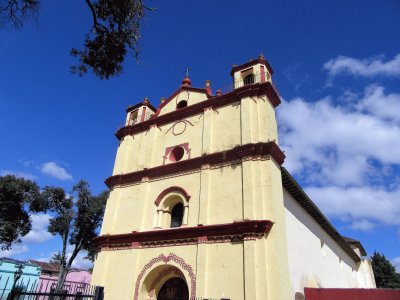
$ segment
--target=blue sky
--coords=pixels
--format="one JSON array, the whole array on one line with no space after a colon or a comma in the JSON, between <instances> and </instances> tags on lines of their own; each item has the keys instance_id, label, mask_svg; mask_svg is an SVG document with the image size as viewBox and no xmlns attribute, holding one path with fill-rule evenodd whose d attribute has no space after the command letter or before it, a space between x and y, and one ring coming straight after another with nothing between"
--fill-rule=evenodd
<instances>
[{"instance_id":1,"label":"blue sky","mask_svg":"<svg viewBox=\"0 0 400 300\"><path fill-rule=\"evenodd\" d=\"M229 73L233 63L241 64L263 52L274 69L273 79L279 89L283 101L276 111L279 121L280 145L288 156L284 164L343 235L360 239L369 254L378 249L400 267L400 29L400 4L397 0L333 1L158 1L147 2L159 10L147 15L143 23L141 64L129 57L124 65L124 73L119 77L104 82L90 74L81 78L69 72L70 66L77 62L68 54L72 47L80 47L91 23L91 15L83 1L54 1L43 1L38 21L32 21L18 31L5 29L0 30L0 175L12 173L36 180L41 185L57 185L69 190L81 178L89 181L95 194L105 189L104 179L111 174L118 143L113 133L124 123L126 107L148 97L156 107L162 97L168 97L179 85L186 67L191 67L192 86L203 87L205 80L210 79L214 89L231 84ZM33 230L13 251L0 254L20 259L49 257L60 248L60 241L46 233L49 215L34 216ZM87 266L80 257L76 266Z\"/></svg>"}]
</instances>

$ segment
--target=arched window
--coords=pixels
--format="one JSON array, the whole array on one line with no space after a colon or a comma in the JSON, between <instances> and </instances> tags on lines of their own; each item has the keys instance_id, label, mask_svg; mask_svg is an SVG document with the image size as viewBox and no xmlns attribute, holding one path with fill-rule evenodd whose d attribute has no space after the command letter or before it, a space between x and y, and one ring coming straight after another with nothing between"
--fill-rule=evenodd
<instances>
[{"instance_id":1,"label":"arched window","mask_svg":"<svg viewBox=\"0 0 400 300\"><path fill-rule=\"evenodd\" d=\"M253 79L255 79L253 74L250 74L246 76L243 81L244 81L244 85L246 85L253 84L255 80Z\"/></svg>"},{"instance_id":2,"label":"arched window","mask_svg":"<svg viewBox=\"0 0 400 300\"><path fill-rule=\"evenodd\" d=\"M171 212L171 222L170 226L171 228L176 227L180 227L182 224L183 218L184 208L182 203L177 203L173 208Z\"/></svg>"},{"instance_id":3,"label":"arched window","mask_svg":"<svg viewBox=\"0 0 400 300\"><path fill-rule=\"evenodd\" d=\"M185 100L181 100L177 105L177 109L181 109L182 108L187 107L187 101Z\"/></svg>"},{"instance_id":4,"label":"arched window","mask_svg":"<svg viewBox=\"0 0 400 300\"><path fill-rule=\"evenodd\" d=\"M189 215L189 200L191 196L186 190L181 187L177 186L172 186L162 191L154 202L155 206L154 224L154 228L166 228L186 226L188 225Z\"/></svg>"}]
</instances>

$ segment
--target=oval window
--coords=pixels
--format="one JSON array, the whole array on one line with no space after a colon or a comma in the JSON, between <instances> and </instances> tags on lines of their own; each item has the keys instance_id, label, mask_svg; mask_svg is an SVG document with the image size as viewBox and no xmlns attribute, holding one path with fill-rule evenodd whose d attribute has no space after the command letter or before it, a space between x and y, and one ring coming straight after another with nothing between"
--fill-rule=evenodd
<instances>
[{"instance_id":1,"label":"oval window","mask_svg":"<svg viewBox=\"0 0 400 300\"><path fill-rule=\"evenodd\" d=\"M184 148L180 146L176 146L171 152L169 156L169 159L174 162L180 161L183 158L184 154Z\"/></svg>"},{"instance_id":2,"label":"oval window","mask_svg":"<svg viewBox=\"0 0 400 300\"><path fill-rule=\"evenodd\" d=\"M185 100L181 100L177 105L177 109L181 109L182 108L187 107L187 101Z\"/></svg>"}]
</instances>

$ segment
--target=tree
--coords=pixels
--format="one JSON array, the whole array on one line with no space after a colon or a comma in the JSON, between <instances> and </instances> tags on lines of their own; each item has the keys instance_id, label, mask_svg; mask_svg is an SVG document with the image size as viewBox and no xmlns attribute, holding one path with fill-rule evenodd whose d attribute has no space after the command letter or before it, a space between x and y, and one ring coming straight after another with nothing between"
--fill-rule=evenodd
<instances>
[{"instance_id":1,"label":"tree","mask_svg":"<svg viewBox=\"0 0 400 300\"><path fill-rule=\"evenodd\" d=\"M71 71L81 76L87 73L89 69L97 76L102 79L106 79L121 74L123 69L122 64L127 54L131 53L137 60L140 53L140 49L139 45L141 22L146 12L154 9L147 6L140 0L84 0L91 13L93 23L85 38L83 50L71 49L71 55L78 58L79 64L71 68ZM0 15L3 23L10 23L17 27L22 25L27 18L37 15L41 0L3 0L0 4Z\"/></svg>"},{"instance_id":2,"label":"tree","mask_svg":"<svg viewBox=\"0 0 400 300\"><path fill-rule=\"evenodd\" d=\"M73 192L71 196L67 195L62 188L52 187L45 187L43 193L43 202L42 206L47 210L51 212L54 217L50 219L48 230L51 234L60 236L62 240L62 248L59 257L60 265L60 272L56 287L56 291L61 291L63 285L67 274L75 258L82 249L88 251L88 258L93 260L96 252L96 249L93 242L93 238L97 236L96 232L102 221L105 207L108 196L108 191L102 193L97 196L92 196L87 182L81 180L78 184L73 187ZM67 244L72 245L72 253L67 257Z\"/></svg>"},{"instance_id":3,"label":"tree","mask_svg":"<svg viewBox=\"0 0 400 300\"><path fill-rule=\"evenodd\" d=\"M400 288L400 274L396 272L395 267L387 260L385 256L375 251L372 257L371 256L373 270L377 287L380 288Z\"/></svg>"},{"instance_id":4,"label":"tree","mask_svg":"<svg viewBox=\"0 0 400 300\"><path fill-rule=\"evenodd\" d=\"M40 190L37 184L29 180L18 178L12 175L8 175L0 178L0 244L2 250L10 249L12 244L13 243L21 243L21 238L31 230L31 221L29 213L29 210L36 212L41 210L41 195Z\"/></svg>"},{"instance_id":5,"label":"tree","mask_svg":"<svg viewBox=\"0 0 400 300\"><path fill-rule=\"evenodd\" d=\"M58 253L54 253L51 258L50 261L50 263L55 263L60 264L62 257L61 252L56 252Z\"/></svg>"}]
</instances>

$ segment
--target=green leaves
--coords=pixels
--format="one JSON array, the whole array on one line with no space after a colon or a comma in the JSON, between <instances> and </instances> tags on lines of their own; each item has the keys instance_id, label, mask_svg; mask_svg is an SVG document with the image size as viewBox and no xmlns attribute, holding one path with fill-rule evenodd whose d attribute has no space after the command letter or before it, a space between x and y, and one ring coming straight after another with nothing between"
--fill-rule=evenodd
<instances>
[{"instance_id":1,"label":"green leaves","mask_svg":"<svg viewBox=\"0 0 400 300\"><path fill-rule=\"evenodd\" d=\"M1 250L10 249L12 243L18 243L21 241L21 237L27 234L31 229L31 222L27 208L28 206L33 211L38 211L41 201L41 195L38 186L34 182L13 176L14 175L8 175L0 178L0 238Z\"/></svg>"},{"instance_id":2,"label":"green leaves","mask_svg":"<svg viewBox=\"0 0 400 300\"><path fill-rule=\"evenodd\" d=\"M128 53L131 53L137 60L140 52L139 44L141 23L146 11L154 9L148 7L140 0L84 0L92 14L93 24L89 32L85 37L83 49L72 49L70 54L78 59L78 64L71 67L71 72L82 76L91 70L95 75L102 79L106 79L121 74L123 69L122 65ZM0 3L0 23L11 23L16 27L21 26L26 19L31 16L36 16L41 2L40 0L7 0Z\"/></svg>"},{"instance_id":3,"label":"green leaves","mask_svg":"<svg viewBox=\"0 0 400 300\"><path fill-rule=\"evenodd\" d=\"M71 55L79 59L79 65L71 68L72 72L81 76L91 69L96 75L102 79L106 79L121 74L123 69L122 64L127 53L131 52L136 59L138 58L140 51L139 45L141 21L145 14L145 10L151 10L140 1L134 0L100 0L93 3L87 0L87 3L92 12L93 18L93 27L91 33L86 35L84 46L84 50L71 49Z\"/></svg>"},{"instance_id":4,"label":"green leaves","mask_svg":"<svg viewBox=\"0 0 400 300\"><path fill-rule=\"evenodd\" d=\"M371 257L374 274L376 283L378 288L400 288L400 274L396 272L395 268L386 258L386 257L378 252L374 252L373 256Z\"/></svg>"}]
</instances>

